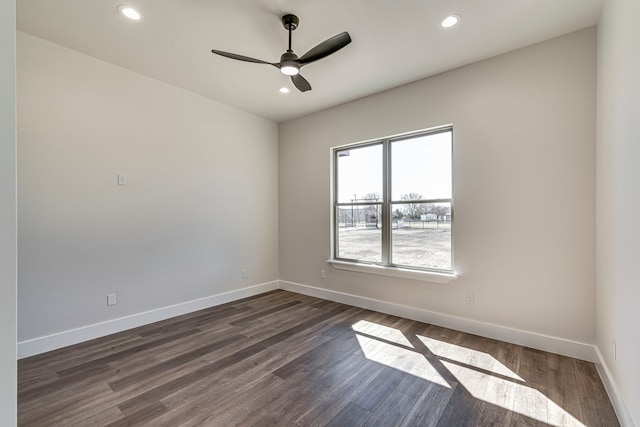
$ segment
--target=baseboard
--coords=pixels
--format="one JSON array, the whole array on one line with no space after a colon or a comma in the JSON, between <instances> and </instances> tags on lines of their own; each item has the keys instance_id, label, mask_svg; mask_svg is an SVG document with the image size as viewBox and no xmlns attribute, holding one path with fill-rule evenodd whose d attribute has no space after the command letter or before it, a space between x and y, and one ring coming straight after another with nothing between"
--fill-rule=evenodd
<instances>
[{"instance_id":1,"label":"baseboard","mask_svg":"<svg viewBox=\"0 0 640 427\"><path fill-rule=\"evenodd\" d=\"M595 363L596 367L604 385L622 427L634 427L636 426L627 407L622 399L617 386L601 352L597 346L595 346L596 356L598 360Z\"/></svg>"},{"instance_id":2,"label":"baseboard","mask_svg":"<svg viewBox=\"0 0 640 427\"><path fill-rule=\"evenodd\" d=\"M339 292L281 280L279 285L280 289L381 312L477 335L554 353L592 362L597 362L597 356L593 345L517 329L427 310Z\"/></svg>"},{"instance_id":3,"label":"baseboard","mask_svg":"<svg viewBox=\"0 0 640 427\"><path fill-rule=\"evenodd\" d=\"M606 368L593 345L506 327L489 323L364 297L286 281L275 281L257 285L140 313L24 341L18 342L17 349L19 359L53 350L192 312L267 292L278 288L302 294L386 313L482 336L602 364Z\"/></svg>"},{"instance_id":4,"label":"baseboard","mask_svg":"<svg viewBox=\"0 0 640 427\"><path fill-rule=\"evenodd\" d=\"M278 289L278 280L206 297L115 319L110 320L21 342L17 344L17 355L19 359L42 353L108 335L196 311Z\"/></svg>"}]
</instances>

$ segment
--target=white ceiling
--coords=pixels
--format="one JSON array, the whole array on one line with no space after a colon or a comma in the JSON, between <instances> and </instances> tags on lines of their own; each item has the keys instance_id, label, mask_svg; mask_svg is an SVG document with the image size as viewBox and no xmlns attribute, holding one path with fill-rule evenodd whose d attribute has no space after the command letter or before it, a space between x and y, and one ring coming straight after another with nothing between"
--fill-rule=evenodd
<instances>
[{"instance_id":1,"label":"white ceiling","mask_svg":"<svg viewBox=\"0 0 640 427\"><path fill-rule=\"evenodd\" d=\"M590 26L597 22L602 0L233 0L17 0L17 26L20 30L252 113L280 122L410 82L502 53ZM293 49L299 56L322 41L343 31L349 31L353 42L340 51L303 69L303 74L314 90L304 93L298 92L287 77L271 66L236 61L209 53L214 48L276 63L287 46L287 33L279 20L284 13L295 13L300 19L300 26L293 33ZM144 14L142 22L128 21L117 13L117 6L124 3L136 7ZM446 31L438 26L441 18L453 12L463 17L459 25ZM277 90L284 85L293 89L287 95Z\"/></svg>"}]
</instances>

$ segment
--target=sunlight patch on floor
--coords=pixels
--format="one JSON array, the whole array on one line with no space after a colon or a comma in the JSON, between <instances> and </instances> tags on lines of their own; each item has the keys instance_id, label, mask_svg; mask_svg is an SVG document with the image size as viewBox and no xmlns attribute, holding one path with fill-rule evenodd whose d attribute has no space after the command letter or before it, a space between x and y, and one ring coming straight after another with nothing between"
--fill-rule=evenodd
<instances>
[{"instance_id":1,"label":"sunlight patch on floor","mask_svg":"<svg viewBox=\"0 0 640 427\"><path fill-rule=\"evenodd\" d=\"M474 398L553 426L586 427L581 422L538 390L526 385L526 381L491 355L483 352L420 335L415 335L423 345L437 357L442 365ZM361 349L367 359L368 359L448 388L452 387L431 363L424 354L417 350L400 330L360 319L352 326Z\"/></svg>"},{"instance_id":2,"label":"sunlight patch on floor","mask_svg":"<svg viewBox=\"0 0 640 427\"><path fill-rule=\"evenodd\" d=\"M449 388L451 387L447 382L428 361L425 356L417 352L382 341L358 334L355 335L366 358L376 362L443 386Z\"/></svg>"},{"instance_id":3,"label":"sunlight patch on floor","mask_svg":"<svg viewBox=\"0 0 640 427\"><path fill-rule=\"evenodd\" d=\"M475 398L520 414L547 424L555 426L584 427L586 426L539 391L526 385L501 378L447 361L442 361L442 363L468 392Z\"/></svg>"},{"instance_id":4,"label":"sunlight patch on floor","mask_svg":"<svg viewBox=\"0 0 640 427\"><path fill-rule=\"evenodd\" d=\"M361 320L352 325L353 330L364 334L374 336L383 340L413 348L413 346L406 337L400 330L386 326L364 320Z\"/></svg>"},{"instance_id":5,"label":"sunlight patch on floor","mask_svg":"<svg viewBox=\"0 0 640 427\"><path fill-rule=\"evenodd\" d=\"M434 355L488 371L493 373L520 381L525 381L514 372L489 354L457 345L423 336L416 335Z\"/></svg>"}]
</instances>

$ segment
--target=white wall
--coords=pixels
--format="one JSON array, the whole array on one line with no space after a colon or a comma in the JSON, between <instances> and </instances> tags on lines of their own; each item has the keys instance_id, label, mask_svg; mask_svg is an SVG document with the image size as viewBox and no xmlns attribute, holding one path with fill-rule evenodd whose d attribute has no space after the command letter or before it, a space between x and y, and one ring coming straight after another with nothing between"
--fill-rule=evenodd
<instances>
[{"instance_id":1,"label":"white wall","mask_svg":"<svg viewBox=\"0 0 640 427\"><path fill-rule=\"evenodd\" d=\"M278 279L278 129L275 123L20 32L17 40L18 112L18 278L18 340L23 341L271 281ZM118 305L106 307L106 294L117 292ZM117 186L117 174L126 174L127 186ZM241 279L241 269L248 269L248 278Z\"/></svg>"},{"instance_id":2,"label":"white wall","mask_svg":"<svg viewBox=\"0 0 640 427\"><path fill-rule=\"evenodd\" d=\"M640 258L640 168L637 163L640 158L640 129L638 121L640 112L640 36L640 3L636 0L606 0L598 28L598 88L596 193L597 209L597 345L617 387L620 396L636 425L640 425L640 367L638 363L640 352L640 312L637 306L640 301L640 281L638 273L638 262ZM617 346L617 359L613 357L613 340Z\"/></svg>"},{"instance_id":3,"label":"white wall","mask_svg":"<svg viewBox=\"0 0 640 427\"><path fill-rule=\"evenodd\" d=\"M590 28L288 122L280 124L280 276L282 280L486 322L589 344L594 343L595 317L594 225L595 63L596 59L595 28ZM326 262L330 255L330 147L450 123L454 125L455 269L460 278L443 285L331 269ZM475 305L465 305L465 292L475 292ZM327 279L321 280L319 270L327 269Z\"/></svg>"},{"instance_id":4,"label":"white wall","mask_svg":"<svg viewBox=\"0 0 640 427\"><path fill-rule=\"evenodd\" d=\"M16 424L16 255L16 155L15 70L15 1L1 1L0 6L0 100L0 172L0 425L9 426Z\"/></svg>"}]
</instances>

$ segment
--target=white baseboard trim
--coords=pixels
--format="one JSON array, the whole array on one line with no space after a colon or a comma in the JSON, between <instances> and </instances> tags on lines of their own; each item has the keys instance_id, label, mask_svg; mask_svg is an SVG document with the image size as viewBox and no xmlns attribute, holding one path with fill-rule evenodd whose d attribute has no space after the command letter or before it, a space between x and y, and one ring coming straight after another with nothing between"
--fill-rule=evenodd
<instances>
[{"instance_id":1,"label":"white baseboard trim","mask_svg":"<svg viewBox=\"0 0 640 427\"><path fill-rule=\"evenodd\" d=\"M152 310L102 322L33 339L17 342L17 355L19 359L31 356L119 332L159 321L226 303L278 289L279 281L273 281L244 288Z\"/></svg>"},{"instance_id":2,"label":"white baseboard trim","mask_svg":"<svg viewBox=\"0 0 640 427\"><path fill-rule=\"evenodd\" d=\"M598 347L595 346L596 355L598 360L595 363L596 367L604 385L622 427L636 427L636 426L627 407L622 399L615 381Z\"/></svg>"},{"instance_id":3,"label":"white baseboard trim","mask_svg":"<svg viewBox=\"0 0 640 427\"><path fill-rule=\"evenodd\" d=\"M593 345L498 325L456 316L378 300L281 280L279 285L280 289L376 311L473 334L571 357L592 362L597 362L597 356Z\"/></svg>"}]
</instances>

